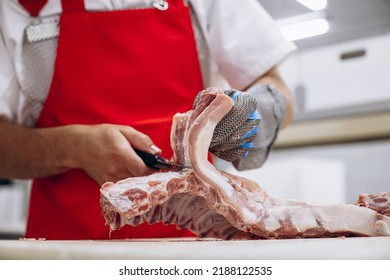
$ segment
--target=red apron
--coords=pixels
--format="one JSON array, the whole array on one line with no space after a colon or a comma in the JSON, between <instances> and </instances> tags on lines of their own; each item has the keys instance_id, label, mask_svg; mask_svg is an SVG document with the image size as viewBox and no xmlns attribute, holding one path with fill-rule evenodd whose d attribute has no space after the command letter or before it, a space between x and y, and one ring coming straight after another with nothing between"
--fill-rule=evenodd
<instances>
[{"instance_id":1,"label":"red apron","mask_svg":"<svg viewBox=\"0 0 390 280\"><path fill-rule=\"evenodd\" d=\"M60 19L60 33L52 83L49 94L36 126L42 128L74 124L90 124L111 123L131 126L150 136L163 151L165 157L171 157L170 132L172 116L177 112L190 110L195 94L203 88L195 41L188 7L180 0L169 1L169 8L165 12L154 8L147 9L94 12L86 12L83 0L62 0L63 13ZM56 176L34 180L32 189L26 237L53 239L109 239L109 229L102 216L99 201L100 195L99 190L100 186L81 170L75 169ZM177 230L175 226L159 224L151 225L144 224L137 227L126 226L112 233L111 238L148 238L194 236L191 232L184 230Z\"/></svg>"}]
</instances>

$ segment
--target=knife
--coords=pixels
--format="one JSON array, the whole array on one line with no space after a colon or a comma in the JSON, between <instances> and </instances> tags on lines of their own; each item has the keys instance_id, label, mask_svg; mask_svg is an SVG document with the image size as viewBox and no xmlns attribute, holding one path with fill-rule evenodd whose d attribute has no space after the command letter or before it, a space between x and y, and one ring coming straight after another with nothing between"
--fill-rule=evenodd
<instances>
[{"instance_id":1,"label":"knife","mask_svg":"<svg viewBox=\"0 0 390 280\"><path fill-rule=\"evenodd\" d=\"M169 162L169 160L160 156L133 148L137 155L142 159L146 166L147 166L154 169L158 169L181 168L179 169L187 168L186 166Z\"/></svg>"}]
</instances>

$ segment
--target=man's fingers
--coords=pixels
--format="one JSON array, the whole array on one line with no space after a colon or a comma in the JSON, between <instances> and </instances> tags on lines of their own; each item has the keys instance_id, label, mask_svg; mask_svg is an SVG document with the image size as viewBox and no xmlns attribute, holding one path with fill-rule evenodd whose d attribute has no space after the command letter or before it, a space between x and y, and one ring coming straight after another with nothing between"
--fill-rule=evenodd
<instances>
[{"instance_id":1,"label":"man's fingers","mask_svg":"<svg viewBox=\"0 0 390 280\"><path fill-rule=\"evenodd\" d=\"M130 143L133 147L139 149L139 150L149 152L155 154L161 154L161 149L156 146L148 135L138 131L131 127L123 127L121 130L122 133Z\"/></svg>"}]
</instances>

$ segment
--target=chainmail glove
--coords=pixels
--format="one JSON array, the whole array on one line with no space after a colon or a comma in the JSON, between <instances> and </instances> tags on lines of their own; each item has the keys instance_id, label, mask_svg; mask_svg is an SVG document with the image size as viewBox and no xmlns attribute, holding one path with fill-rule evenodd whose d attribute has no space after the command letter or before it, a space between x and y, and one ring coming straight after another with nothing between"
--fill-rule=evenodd
<instances>
[{"instance_id":1,"label":"chainmail glove","mask_svg":"<svg viewBox=\"0 0 390 280\"><path fill-rule=\"evenodd\" d=\"M214 131L211 143L208 150L221 159L231 162L247 156L249 151L253 146L253 142L258 132L258 126L260 123L260 116L256 108L257 104L256 98L249 93L237 91L238 90L228 90L223 92L234 100L234 105L232 109L217 125ZM200 92L195 99L194 106L195 107L202 92Z\"/></svg>"},{"instance_id":2,"label":"chainmail glove","mask_svg":"<svg viewBox=\"0 0 390 280\"><path fill-rule=\"evenodd\" d=\"M280 127L281 127L287 107L287 103L284 97L277 89L274 85L268 84L262 84L251 87L248 91L250 93L257 99L257 109L260 113L261 117L261 122L258 128L258 133L253 141L253 145L246 157L238 158L232 161L234 167L238 170L246 170L261 167L266 160L276 138Z\"/></svg>"}]
</instances>

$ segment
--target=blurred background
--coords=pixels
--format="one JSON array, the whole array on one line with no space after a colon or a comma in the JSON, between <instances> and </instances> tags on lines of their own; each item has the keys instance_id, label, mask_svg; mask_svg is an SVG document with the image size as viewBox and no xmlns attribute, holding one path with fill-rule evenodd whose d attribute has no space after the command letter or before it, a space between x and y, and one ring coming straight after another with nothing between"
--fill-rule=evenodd
<instances>
[{"instance_id":1,"label":"blurred background","mask_svg":"<svg viewBox=\"0 0 390 280\"><path fill-rule=\"evenodd\" d=\"M280 72L295 95L296 103L296 115L292 124L280 133L274 149L265 165L259 169L238 173L228 163L217 160L217 167L256 181L271 194L279 197L297 199L315 203L355 203L360 193L375 193L383 191L390 191L390 0L258 0L277 22L286 38L295 42L299 50L280 65ZM0 237L17 238L24 233L29 193L28 182L0 180Z\"/></svg>"}]
</instances>

